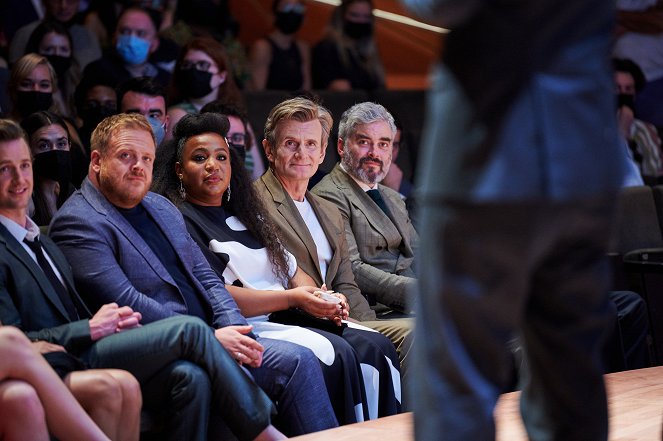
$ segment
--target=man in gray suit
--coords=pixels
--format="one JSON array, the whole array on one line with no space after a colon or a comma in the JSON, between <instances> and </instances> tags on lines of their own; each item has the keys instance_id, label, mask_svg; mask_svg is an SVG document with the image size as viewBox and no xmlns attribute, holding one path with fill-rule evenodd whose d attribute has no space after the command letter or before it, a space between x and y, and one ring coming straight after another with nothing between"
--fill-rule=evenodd
<instances>
[{"instance_id":1,"label":"man in gray suit","mask_svg":"<svg viewBox=\"0 0 663 441\"><path fill-rule=\"evenodd\" d=\"M269 399L216 341L208 326L193 317L174 317L139 327L141 316L130 307L109 303L101 306L93 316L75 289L70 266L56 245L46 236L39 234L39 229L26 214L33 188L32 161L23 130L11 120L0 120L0 322L20 328L32 339L58 344L93 368L120 368L130 372L139 380L149 409L161 398L170 406L165 439L206 439L210 403L216 415L225 419L238 438L250 439L279 433L269 424L273 406Z\"/></svg>"},{"instance_id":2,"label":"man in gray suit","mask_svg":"<svg viewBox=\"0 0 663 441\"><path fill-rule=\"evenodd\" d=\"M296 98L280 103L272 109L266 123L263 145L270 165L269 169L254 185L272 219L278 225L281 240L288 251L294 255L300 268L311 277L318 287L325 283L327 288L343 294L347 297L350 308L350 318L384 334L395 344L401 364L401 373L405 384L407 380L409 354L412 346L411 319L382 320L377 318L355 281L350 261L343 218L335 205L307 191L308 182L324 158L332 119L327 109L305 98Z\"/></svg>"},{"instance_id":3,"label":"man in gray suit","mask_svg":"<svg viewBox=\"0 0 663 441\"><path fill-rule=\"evenodd\" d=\"M402 312L409 312L411 305L411 298L416 292L416 279L413 265L418 243L418 236L409 217L405 204L399 194L391 189L379 184L389 170L392 158L392 144L397 130L392 115L380 104L364 102L355 105L344 112L339 123L339 135L337 146L341 162L313 188L312 192L334 203L343 216L350 259L356 282L363 294L373 301Z\"/></svg>"},{"instance_id":4,"label":"man in gray suit","mask_svg":"<svg viewBox=\"0 0 663 441\"><path fill-rule=\"evenodd\" d=\"M106 119L93 131L91 162L88 176L81 187L61 208L52 221L49 233L72 264L75 280L91 304L114 302L140 312L147 323L182 314L197 316L213 328L218 347L224 347L240 363L247 367L257 382L276 404L279 414L275 424L289 436L326 429L337 425L326 391L321 369L316 357L309 349L288 342L256 337L231 296L187 231L180 211L167 199L149 191L155 154L155 139L148 121L141 114L119 114Z\"/></svg>"}]
</instances>

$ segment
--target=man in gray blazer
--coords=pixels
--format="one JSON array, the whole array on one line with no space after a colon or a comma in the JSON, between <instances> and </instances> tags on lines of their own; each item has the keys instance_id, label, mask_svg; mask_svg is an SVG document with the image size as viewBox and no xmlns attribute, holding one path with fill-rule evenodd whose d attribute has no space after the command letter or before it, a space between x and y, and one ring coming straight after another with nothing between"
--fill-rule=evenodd
<instances>
[{"instance_id":1,"label":"man in gray blazer","mask_svg":"<svg viewBox=\"0 0 663 441\"><path fill-rule=\"evenodd\" d=\"M169 416L166 426L165 439L206 439L211 403L217 416L224 418L233 432L242 439L252 439L262 432L268 434L275 430L270 424L270 416L275 408L268 398L252 380L218 344L207 326L201 320L184 316L170 318L139 327L140 315L129 307L110 303L103 305L92 315L76 290L69 264L56 245L46 236L39 234L39 227L26 215L33 187L32 161L23 130L10 120L0 120L0 322L22 329L30 338L58 344L93 368L120 368L131 372L138 380L144 393L144 401L152 410L159 399L167 403Z\"/></svg>"},{"instance_id":2,"label":"man in gray blazer","mask_svg":"<svg viewBox=\"0 0 663 441\"><path fill-rule=\"evenodd\" d=\"M320 286L324 283L328 288L343 294L347 297L350 309L350 318L360 321L364 325L383 333L394 343L399 354L403 383L407 383L408 361L412 344L411 319L379 320L358 287L353 276L343 218L335 205L307 191L308 182L324 158L332 121L331 116L325 108L303 98L295 98L281 103L273 108L267 120L263 145L270 165L269 169L254 185L272 219L279 228L280 237L287 250L295 256L298 266L313 279L314 283Z\"/></svg>"},{"instance_id":3,"label":"man in gray blazer","mask_svg":"<svg viewBox=\"0 0 663 441\"><path fill-rule=\"evenodd\" d=\"M372 300L398 311L409 312L412 305L411 298L416 294L416 279L413 265L418 243L418 236L409 217L405 204L398 193L387 187L379 184L389 170L392 158L392 143L397 130L392 115L381 105L369 102L356 104L344 112L339 123L338 152L342 161L313 188L312 192L334 203L340 211L343 217L350 259L356 282L363 294Z\"/></svg>"},{"instance_id":4,"label":"man in gray blazer","mask_svg":"<svg viewBox=\"0 0 663 441\"><path fill-rule=\"evenodd\" d=\"M326 429L337 425L317 359L309 349L287 342L255 337L236 304L187 231L179 210L166 198L148 191L152 180L152 166L155 155L155 143L149 123L140 114L119 114L105 119L93 132L91 162L88 176L81 187L61 208L52 221L49 233L72 264L75 280L91 304L114 302L140 312L147 323L183 314L197 316L214 329L218 347L223 346L240 363L247 367L260 387L277 403L278 419L275 424L289 436Z\"/></svg>"}]
</instances>

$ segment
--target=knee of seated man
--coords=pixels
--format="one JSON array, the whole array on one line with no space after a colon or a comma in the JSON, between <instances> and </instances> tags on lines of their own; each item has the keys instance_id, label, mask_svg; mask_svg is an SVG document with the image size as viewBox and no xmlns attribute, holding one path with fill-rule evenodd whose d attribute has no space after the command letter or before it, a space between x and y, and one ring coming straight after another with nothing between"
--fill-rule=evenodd
<instances>
[{"instance_id":1,"label":"knee of seated man","mask_svg":"<svg viewBox=\"0 0 663 441\"><path fill-rule=\"evenodd\" d=\"M168 383L172 398L176 403L178 400L187 401L195 399L201 399L211 392L212 386L210 379L206 371L198 365L187 361L182 360L172 363L169 368Z\"/></svg>"}]
</instances>

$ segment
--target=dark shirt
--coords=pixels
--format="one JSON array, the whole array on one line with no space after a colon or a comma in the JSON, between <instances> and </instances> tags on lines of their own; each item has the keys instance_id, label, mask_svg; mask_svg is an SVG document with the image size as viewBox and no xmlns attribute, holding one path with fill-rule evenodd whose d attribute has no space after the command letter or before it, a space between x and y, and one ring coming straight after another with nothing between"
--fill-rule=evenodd
<instances>
[{"instance_id":1,"label":"dark shirt","mask_svg":"<svg viewBox=\"0 0 663 441\"><path fill-rule=\"evenodd\" d=\"M344 64L339 52L337 45L331 40L322 40L313 48L312 55L312 67L313 89L327 89L333 80L344 79L349 81L353 89L357 89L372 90L381 88L384 86L379 78L378 78L366 68L365 60L360 60L358 55L348 51L347 56L349 60L348 66Z\"/></svg>"},{"instance_id":2,"label":"dark shirt","mask_svg":"<svg viewBox=\"0 0 663 441\"><path fill-rule=\"evenodd\" d=\"M272 55L266 87L267 89L280 90L297 90L301 89L303 85L302 62L302 57L298 47L294 40L287 49L281 49L271 38L266 38L271 47Z\"/></svg>"},{"instance_id":3,"label":"dark shirt","mask_svg":"<svg viewBox=\"0 0 663 441\"><path fill-rule=\"evenodd\" d=\"M192 285L192 281L187 276L182 263L178 257L172 245L159 226L144 208L142 204L130 209L123 209L118 207L118 210L139 234L157 256L168 272L175 281L181 292L189 315L197 316L207 323L212 323L212 312L208 303L201 300Z\"/></svg>"}]
</instances>

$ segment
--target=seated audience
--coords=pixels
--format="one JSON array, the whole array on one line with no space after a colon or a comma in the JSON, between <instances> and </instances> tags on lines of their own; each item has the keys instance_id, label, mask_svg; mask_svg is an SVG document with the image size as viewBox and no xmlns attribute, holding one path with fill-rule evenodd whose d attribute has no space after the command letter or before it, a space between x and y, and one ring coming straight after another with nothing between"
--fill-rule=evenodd
<instances>
[{"instance_id":1,"label":"seated audience","mask_svg":"<svg viewBox=\"0 0 663 441\"><path fill-rule=\"evenodd\" d=\"M219 344L208 326L196 318L179 316L140 326L141 315L127 306L121 307L114 303L104 304L93 316L75 289L70 266L58 248L47 236L41 235L38 227L26 214L33 187L32 159L25 137L20 127L10 120L0 120L0 163L7 173L0 175L0 303L0 319L2 323L20 328L33 340L41 340L58 345L90 367L124 369L134 375L144 390L161 392L157 402L150 403L152 393L145 393L146 408L164 406L168 417L163 438L178 440L189 438L206 439L209 419L222 419L239 439L278 439L283 437L269 422L274 407L267 397ZM133 427L133 420L125 414L127 429ZM112 399L116 405L125 398L116 397ZM74 268L85 262L72 261ZM149 128L141 116L141 124ZM79 246L86 248L91 242Z\"/></svg>"},{"instance_id":2,"label":"seated audience","mask_svg":"<svg viewBox=\"0 0 663 441\"><path fill-rule=\"evenodd\" d=\"M21 331L9 326L0 326L0 416L0 439L7 441L49 441L49 433L62 440L75 440L106 441L110 439L90 418L57 375ZM135 424L133 436L113 439L138 439L138 428ZM129 431L130 421L122 421L124 431ZM96 384L99 391L104 389L102 381ZM140 409L140 398L137 405L136 414ZM72 381L72 386L79 381ZM118 430L120 425L113 429Z\"/></svg>"},{"instance_id":3,"label":"seated audience","mask_svg":"<svg viewBox=\"0 0 663 441\"><path fill-rule=\"evenodd\" d=\"M657 129L654 125L636 118L636 96L645 84L645 77L638 65L628 59L613 59L615 82L617 97L618 109L617 114L618 126L622 135L629 144L636 162L639 166L641 174L646 183L658 184L658 178L663 175L663 152L661 148L661 141Z\"/></svg>"},{"instance_id":4,"label":"seated audience","mask_svg":"<svg viewBox=\"0 0 663 441\"><path fill-rule=\"evenodd\" d=\"M24 118L35 112L48 110L59 114L60 110L55 102L54 97L58 90L56 73L46 57L34 53L30 53L22 57L13 65L8 86L8 90L12 106L9 116L12 120L19 122Z\"/></svg>"},{"instance_id":5,"label":"seated audience","mask_svg":"<svg viewBox=\"0 0 663 441\"><path fill-rule=\"evenodd\" d=\"M350 306L350 317L386 335L395 345L400 358L402 378L407 376L407 362L412 343L411 331L412 319L377 320L376 315L356 285L351 266L342 215L335 205L307 191L308 182L324 159L331 125L331 118L327 110L308 99L299 97L282 102L271 110L266 123L263 144L270 166L269 170L254 184L271 219L277 226L279 236L286 250L293 254L300 268L320 287L324 282L327 287L346 296Z\"/></svg>"},{"instance_id":6,"label":"seated audience","mask_svg":"<svg viewBox=\"0 0 663 441\"><path fill-rule=\"evenodd\" d=\"M165 92L162 86L149 77L136 77L122 83L118 86L117 93L117 100L120 104L120 112L125 113L137 113L143 115L148 121L152 127L155 136L157 148L161 145L169 128L169 118L166 112Z\"/></svg>"},{"instance_id":7,"label":"seated audience","mask_svg":"<svg viewBox=\"0 0 663 441\"><path fill-rule=\"evenodd\" d=\"M57 210L76 189L72 182L72 158L70 137L66 123L56 114L46 111L41 111L32 114L21 122L21 127L25 130L33 157L34 184L35 184L32 198L35 210L31 217L37 225L48 225L51 219Z\"/></svg>"},{"instance_id":8,"label":"seated audience","mask_svg":"<svg viewBox=\"0 0 663 441\"><path fill-rule=\"evenodd\" d=\"M355 280L361 292L371 300L401 312L409 312L413 306L417 290L417 281L414 270L414 258L418 245L419 237L409 217L405 204L398 193L389 188L379 184L387 173L392 162L392 144L397 130L392 115L381 105L367 102L354 105L344 112L339 123L337 147L342 161L312 189L313 193L328 200L338 207L343 217L345 234L348 245L349 256Z\"/></svg>"},{"instance_id":9,"label":"seated audience","mask_svg":"<svg viewBox=\"0 0 663 441\"><path fill-rule=\"evenodd\" d=\"M377 49L374 35L374 21L372 0L342 0L333 13L325 37L312 49L312 66L313 88L318 89L343 90L359 89L372 90L384 87L385 83L384 69Z\"/></svg>"},{"instance_id":10,"label":"seated audience","mask_svg":"<svg viewBox=\"0 0 663 441\"><path fill-rule=\"evenodd\" d=\"M270 34L254 43L249 56L251 64L251 81L250 85L253 90L262 90L267 89L296 91L302 89L307 90L311 89L310 50L308 44L295 38L295 35L303 23L305 10L304 0L273 0L272 8L275 18L274 24L275 28Z\"/></svg>"},{"instance_id":11,"label":"seated audience","mask_svg":"<svg viewBox=\"0 0 663 441\"><path fill-rule=\"evenodd\" d=\"M98 59L102 55L98 39L87 29L82 25L76 22L74 19L79 9L80 0L43 0L43 4L45 8L45 13L44 20L53 20L58 22L67 27L72 38L73 46L73 56L77 61L82 70L90 63ZM12 64L28 52L26 46L31 34L40 23L40 21L35 21L20 28L12 38L10 42L9 51L9 60Z\"/></svg>"},{"instance_id":12,"label":"seated audience","mask_svg":"<svg viewBox=\"0 0 663 441\"><path fill-rule=\"evenodd\" d=\"M325 388L320 366L311 351L296 344L254 336L249 325L219 278L209 266L200 249L187 232L181 213L165 197L149 192L155 155L155 142L151 127L142 115L118 114L103 120L92 135L92 156L89 174L82 186L61 208L52 221L49 234L60 247L71 263L77 285L86 295L86 299L92 306L113 302L141 314L143 321L149 324L173 316L185 317L208 326L206 335L215 336L217 340L210 343L214 350L230 354L238 362L245 365L256 381L275 402L278 410L277 426L289 436L330 428L337 425ZM248 409L229 400L228 404L243 409ZM201 354L207 354L212 348L201 349Z\"/></svg>"},{"instance_id":13,"label":"seated audience","mask_svg":"<svg viewBox=\"0 0 663 441\"><path fill-rule=\"evenodd\" d=\"M149 56L157 50L159 43L157 32L157 27L150 14L140 7L132 6L124 10L120 16L113 37L113 45L104 54L101 58L88 65L84 71L84 76L93 78L101 76L111 78L114 82L114 86L133 77L147 76L152 77L165 87L170 80L170 73L149 61Z\"/></svg>"},{"instance_id":14,"label":"seated audience","mask_svg":"<svg viewBox=\"0 0 663 441\"><path fill-rule=\"evenodd\" d=\"M80 81L81 71L77 61L72 54L72 39L66 27L57 21L44 21L37 26L29 38L26 48L26 53L36 53L46 57L56 73L59 96L63 102L59 103L64 116L71 117L75 116L73 97L76 87Z\"/></svg>"},{"instance_id":15,"label":"seated audience","mask_svg":"<svg viewBox=\"0 0 663 441\"><path fill-rule=\"evenodd\" d=\"M283 249L273 225L254 191L249 177L238 158L225 141L229 124L224 116L211 113L185 116L175 129L174 148L167 151L168 160L160 162L154 189L170 198L182 211L190 234L201 248L211 266L226 283L226 287L255 331L263 337L289 341L311 348L320 360L329 394L340 423L350 423L397 413L400 407L400 377L397 371L399 364L392 342L373 330L343 321L348 315L346 298L340 293L331 294L339 300L338 304L327 301L314 295L319 288L311 285L313 281L298 269L292 255ZM361 397L362 374L367 400ZM369 408L357 415L363 404ZM276 322L306 326L287 326Z\"/></svg>"}]
</instances>

